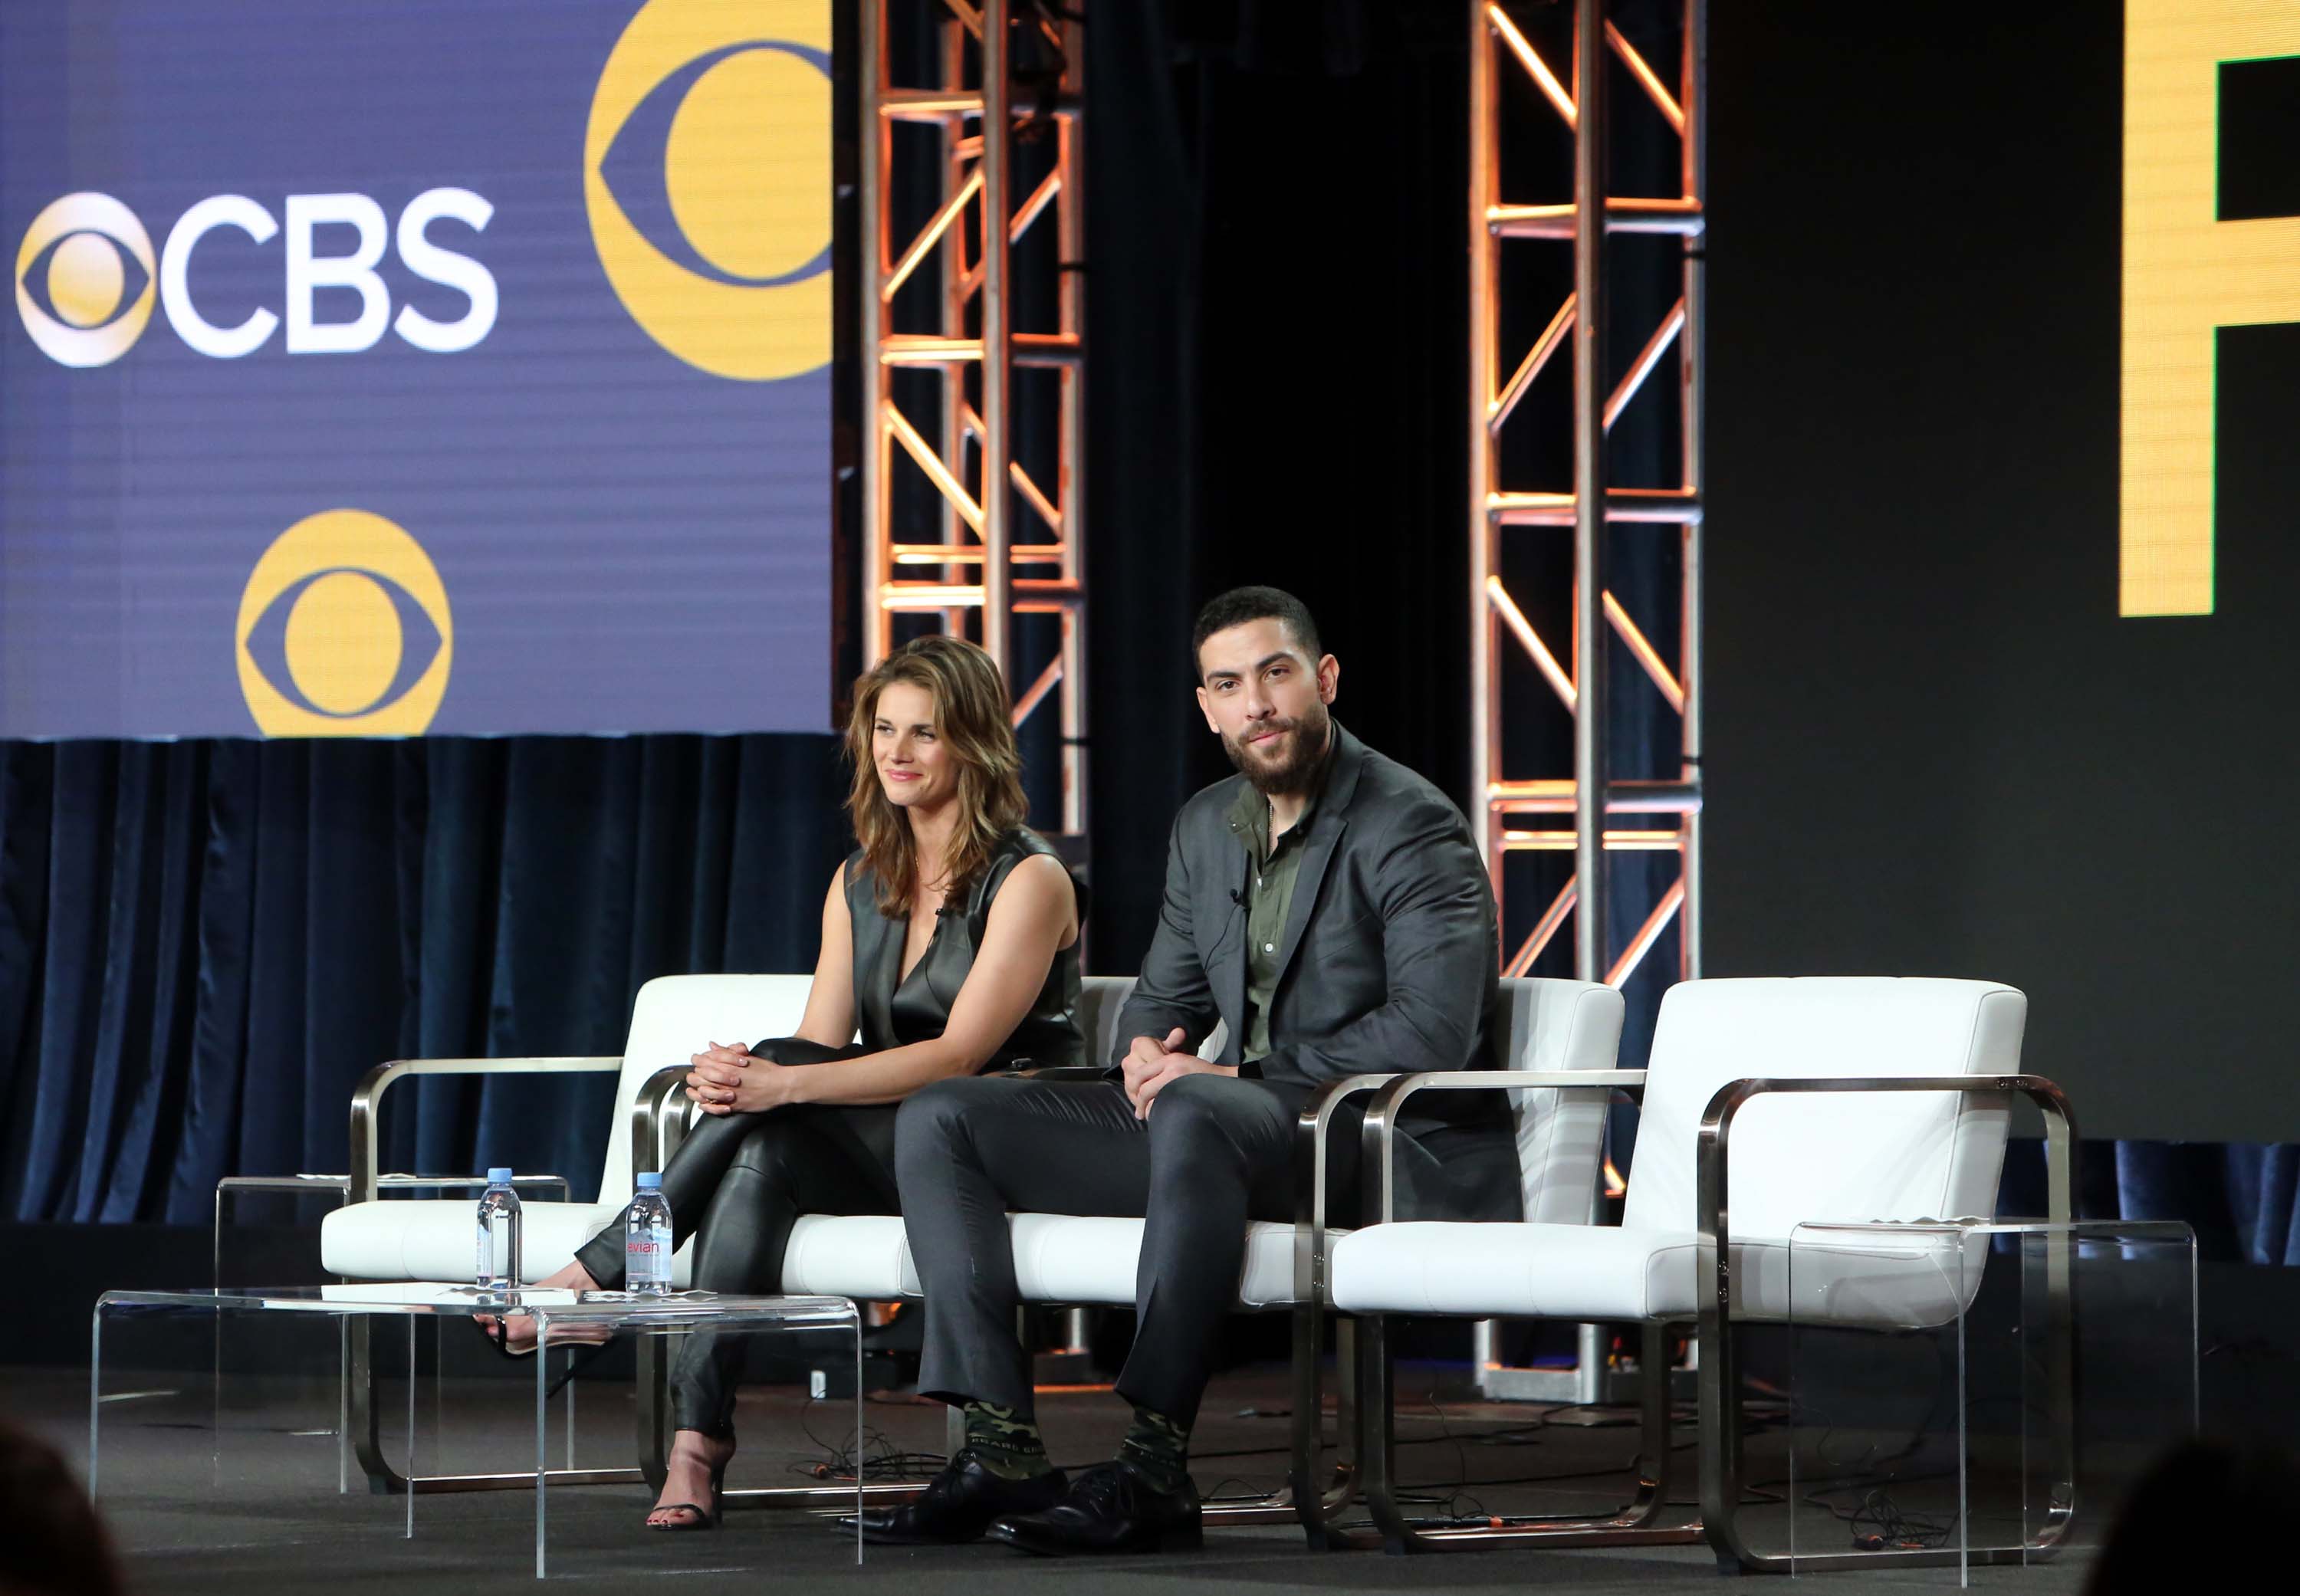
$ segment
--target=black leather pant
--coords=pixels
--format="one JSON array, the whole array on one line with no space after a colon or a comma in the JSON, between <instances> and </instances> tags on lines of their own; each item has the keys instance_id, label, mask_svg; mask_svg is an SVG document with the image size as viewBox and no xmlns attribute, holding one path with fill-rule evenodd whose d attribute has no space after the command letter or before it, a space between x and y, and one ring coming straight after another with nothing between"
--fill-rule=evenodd
<instances>
[{"instance_id":1,"label":"black leather pant","mask_svg":"<svg viewBox=\"0 0 2300 1596\"><path fill-rule=\"evenodd\" d=\"M779 1293L786 1246L800 1213L893 1215L900 1211L894 1167L896 1105L789 1105L763 1113L703 1116L676 1149L663 1174L662 1190L672 1211L675 1245L696 1234L689 1274L693 1288L746 1294ZM671 1387L676 1426L721 1438L730 1436L735 1392L749 1335L705 1332L689 1334L672 1368ZM621 1217L577 1251L576 1257L603 1288L621 1288L624 1272ZM853 1056L860 1047L834 1050L797 1039L774 1039L751 1048L753 1055L783 1065L812 1064Z\"/></svg>"}]
</instances>

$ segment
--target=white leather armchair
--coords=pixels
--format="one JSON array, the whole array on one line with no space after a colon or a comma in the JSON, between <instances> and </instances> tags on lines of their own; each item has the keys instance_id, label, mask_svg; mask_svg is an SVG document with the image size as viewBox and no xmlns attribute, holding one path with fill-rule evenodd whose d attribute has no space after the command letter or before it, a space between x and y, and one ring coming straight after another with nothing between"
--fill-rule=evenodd
<instances>
[{"instance_id":1,"label":"white leather armchair","mask_svg":"<svg viewBox=\"0 0 2300 1596\"><path fill-rule=\"evenodd\" d=\"M2077 1148L2067 1102L2051 1082L2018 1073L2027 999L2012 987L1971 981L1821 978L1683 982L1665 995L1647 1070L1598 1077L1644 1092L1644 1111L1621 1225L1371 1223L1332 1245L1328 1302L1357 1317L1366 1494L1385 1542L1401 1550L1490 1539L1604 1545L1707 1536L1728 1570L1785 1571L1786 1560L1751 1549L1734 1522L1740 1490L1737 1367L1730 1323L1786 1317L1788 1239L1798 1223L1826 1219L1891 1220L1994 1213L2012 1093L2026 1094L2045 1110L2051 1136L2052 1218L2068 1217ZM1391 1479L1388 1369L1381 1322L1388 1314L1633 1322L1645 1326L1645 1432L1638 1500L1617 1515L1569 1524L1554 1518L1483 1529L1415 1527L1401 1512ZM1821 1290L1800 1279L1798 1320L1892 1327L1939 1324L1964 1311L1979 1281L1963 1256L1913 1237L1907 1243L1831 1257L1841 1276ZM1698 1326L1702 1526L1658 1527L1670 1484L1664 1331L1689 1322ZM1399 1105L1418 1091L1491 1089L1474 1075L1446 1074L1404 1078L1376 1095L1364 1125L1374 1213L1388 1218L1390 1129ZM1866 1567L1896 1553L1859 1553L1846 1561Z\"/></svg>"},{"instance_id":2,"label":"white leather armchair","mask_svg":"<svg viewBox=\"0 0 2300 1596\"><path fill-rule=\"evenodd\" d=\"M321 1231L323 1267L347 1279L463 1283L473 1275L473 1209L470 1200L382 1200L378 1172L378 1126L386 1096L401 1080L421 1076L617 1073L616 1112L608 1128L598 1200L589 1202L529 1201L522 1202L522 1271L530 1284L569 1262L575 1248L622 1209L633 1191L632 1135L622 1128L634 1117L650 1128L655 1117L647 1085L686 1064L702 1039L754 1041L794 1031L801 1019L811 977L800 974L662 977L645 984L638 995L623 1055L597 1057L394 1060L371 1069L354 1091L350 1108L349 1190L346 1205L327 1216ZM354 1316L346 1325L348 1426L354 1449L376 1491L494 1489L498 1476L445 1474L411 1482L389 1463L381 1445L367 1319ZM640 1403L641 1466L631 1469L553 1470L553 1480L571 1484L660 1479L662 1451L660 1401ZM660 1394L660 1359L654 1337L641 1337L642 1391ZM683 1248L675 1264L675 1284L686 1284L687 1253Z\"/></svg>"},{"instance_id":3,"label":"white leather armchair","mask_svg":"<svg viewBox=\"0 0 2300 1596\"><path fill-rule=\"evenodd\" d=\"M644 1088L665 1073L685 1074L691 1056L707 1038L747 1043L795 1032L803 1016L810 976L770 974L659 977L644 985L637 996L624 1052L621 1057L398 1060L380 1066L362 1079L353 1099L351 1130L352 1190L346 1205L326 1217L321 1232L323 1265L330 1272L354 1279L466 1282L472 1272L472 1203L467 1200L379 1200L374 1185L378 1120L387 1092L404 1078L443 1074L618 1073L617 1110L605 1138L597 1199L589 1202L530 1201L522 1203L523 1265L529 1284L569 1263L575 1249L628 1206L633 1188L632 1136L623 1128L646 1097ZM675 1263L674 1284L687 1283L688 1249L682 1249Z\"/></svg>"},{"instance_id":4,"label":"white leather armchair","mask_svg":"<svg viewBox=\"0 0 2300 1596\"><path fill-rule=\"evenodd\" d=\"M1523 1213L1553 1226L1586 1226L1602 1164L1604 1131L1624 1013L1621 993L1604 985L1549 978L1504 978L1491 1041L1498 1065L1516 1080L1541 1076L1540 1084L1505 1087L1497 1070L1464 1071L1451 1077L1507 1092L1516 1125ZM1312 1549L1345 1542L1335 1523L1359 1487L1367 1413L1361 1373L1365 1362L1349 1320L1338 1326L1338 1467L1329 1483L1321 1483L1322 1397L1321 1364L1332 1246L1349 1231L1328 1226L1324 1163L1327 1124L1346 1100L1361 1093L1380 1093L1407 1082L1438 1077L1369 1074L1338 1084L1304 1107L1298 1124L1294 1261L1290 1502ZM1362 1163L1365 1207L1388 1202L1387 1168ZM1380 1154L1390 1156L1386 1131Z\"/></svg>"}]
</instances>

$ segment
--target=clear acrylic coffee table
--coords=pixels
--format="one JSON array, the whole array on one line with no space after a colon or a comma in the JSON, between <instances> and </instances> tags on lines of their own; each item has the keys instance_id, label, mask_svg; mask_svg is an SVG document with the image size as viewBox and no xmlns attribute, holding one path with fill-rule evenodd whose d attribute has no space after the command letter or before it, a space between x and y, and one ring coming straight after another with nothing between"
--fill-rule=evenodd
<instances>
[{"instance_id":1,"label":"clear acrylic coffee table","mask_svg":"<svg viewBox=\"0 0 2300 1596\"><path fill-rule=\"evenodd\" d=\"M102 1426L105 1408L104 1347L106 1326L121 1321L175 1318L208 1321L220 1330L226 1320L258 1316L298 1315L331 1318L342 1325L384 1317L409 1322L409 1426L414 1426L414 1321L490 1315L533 1315L543 1348L585 1337L585 1331L673 1336L701 1330L752 1333L805 1330L842 1332L853 1339L855 1369L853 1453L859 1458L862 1444L861 1315L852 1300L823 1296L745 1296L688 1291L661 1296L534 1288L498 1293L427 1283L366 1283L276 1288L104 1293L96 1302L92 1325L88 1480L92 1498L100 1491ZM546 1358L535 1355L534 1573L539 1579L547 1574L546 1509L549 1482ZM414 1491L406 1492L405 1534L413 1535ZM863 1499L858 1468L856 1510ZM856 1559L862 1558L858 1527Z\"/></svg>"}]
</instances>

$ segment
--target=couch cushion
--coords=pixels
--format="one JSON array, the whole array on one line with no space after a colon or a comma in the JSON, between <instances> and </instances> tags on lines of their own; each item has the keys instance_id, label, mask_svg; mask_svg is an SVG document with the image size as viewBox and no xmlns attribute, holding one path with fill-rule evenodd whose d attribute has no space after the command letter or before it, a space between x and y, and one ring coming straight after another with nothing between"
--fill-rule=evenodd
<instances>
[{"instance_id":1,"label":"couch cushion","mask_svg":"<svg viewBox=\"0 0 2300 1596\"><path fill-rule=\"evenodd\" d=\"M322 1221L322 1264L331 1273L362 1279L461 1282L471 1276L476 1251L472 1202L450 1200L384 1201L340 1208ZM1025 1301L1081 1305L1132 1306L1143 1220L1022 1213L1009 1217L1019 1288ZM807 1216L796 1219L787 1251L781 1289L788 1293L843 1296L870 1301L918 1297L921 1293L899 1216ZM523 1272L530 1284L564 1266L578 1246L621 1212L617 1204L524 1203ZM1249 1226L1239 1302L1250 1309L1293 1302L1293 1226L1260 1221ZM687 1286L691 1241L675 1257L674 1284Z\"/></svg>"},{"instance_id":2,"label":"couch cushion","mask_svg":"<svg viewBox=\"0 0 2300 1596\"><path fill-rule=\"evenodd\" d=\"M1139 1218L1068 1216L1034 1213L1009 1216L1018 1284L1026 1301L1078 1305L1133 1306L1137 1300L1137 1270L1145 1222ZM1239 1306L1251 1309L1289 1305L1295 1301L1292 1225L1268 1222L1249 1223L1239 1292Z\"/></svg>"},{"instance_id":3,"label":"couch cushion","mask_svg":"<svg viewBox=\"0 0 2300 1596\"><path fill-rule=\"evenodd\" d=\"M1132 1307L1136 1300L1136 1271L1144 1223L1142 1219L1014 1213L1008 1219L1019 1292L1024 1301ZM786 1259L783 1290L878 1300L921 1294L899 1217L804 1217L796 1221ZM1249 1226L1239 1304L1252 1309L1293 1302L1293 1227L1258 1222Z\"/></svg>"},{"instance_id":4,"label":"couch cushion","mask_svg":"<svg viewBox=\"0 0 2300 1596\"><path fill-rule=\"evenodd\" d=\"M329 1273L359 1279L467 1283L474 1277L476 1260L475 1201L466 1199L384 1200L345 1206L327 1214L321 1226L322 1267ZM522 1275L530 1284L567 1265L577 1247L619 1217L622 1204L529 1201L522 1202ZM682 1247L675 1260L674 1282L685 1285L689 1249Z\"/></svg>"},{"instance_id":5,"label":"couch cushion","mask_svg":"<svg viewBox=\"0 0 2300 1596\"><path fill-rule=\"evenodd\" d=\"M903 1219L896 1216L839 1216L804 1215L796 1220L786 1252L781 1289L787 1293L845 1296L864 1301L920 1297L921 1288L908 1250Z\"/></svg>"},{"instance_id":6,"label":"couch cushion","mask_svg":"<svg viewBox=\"0 0 2300 1596\"><path fill-rule=\"evenodd\" d=\"M1345 1311L1474 1317L1535 1317L1578 1320L1691 1318L1700 1289L1698 1242L1693 1234L1571 1225L1403 1222L1367 1227L1336 1243L1330 1257L1333 1300ZM1732 1243L1736 1317L1776 1321L1788 1318L1794 1284L1797 1322L1900 1328L1936 1326L1954 1318L1972 1300L1987 1256L1987 1239L1920 1233L1875 1242L1797 1249L1795 1283L1786 1238L1753 1238Z\"/></svg>"},{"instance_id":7,"label":"couch cushion","mask_svg":"<svg viewBox=\"0 0 2300 1596\"><path fill-rule=\"evenodd\" d=\"M1585 1223L1592 1211L1599 1183L1610 1089L1530 1088L1509 1093L1516 1123L1524 1218L1534 1223ZM1500 985L1494 1042L1503 1068L1541 1071L1606 1070L1615 1068L1624 1011L1621 993L1604 985L1552 978L1504 978Z\"/></svg>"}]
</instances>

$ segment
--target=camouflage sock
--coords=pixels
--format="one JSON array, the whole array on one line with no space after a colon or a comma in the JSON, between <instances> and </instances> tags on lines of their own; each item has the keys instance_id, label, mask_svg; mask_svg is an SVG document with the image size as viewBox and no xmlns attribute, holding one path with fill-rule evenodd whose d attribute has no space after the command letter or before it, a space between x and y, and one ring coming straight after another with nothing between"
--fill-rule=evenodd
<instances>
[{"instance_id":1,"label":"camouflage sock","mask_svg":"<svg viewBox=\"0 0 2300 1596\"><path fill-rule=\"evenodd\" d=\"M968 1401L962 1407L967 1447L973 1451L990 1472L1004 1478L1018 1480L1032 1478L1051 1471L1040 1431L1033 1421L1019 1417L1017 1409L978 1401Z\"/></svg>"},{"instance_id":2,"label":"camouflage sock","mask_svg":"<svg viewBox=\"0 0 2300 1596\"><path fill-rule=\"evenodd\" d=\"M1188 1431L1168 1417L1137 1405L1134 1423L1119 1447L1119 1459L1135 1465L1161 1490L1175 1491L1187 1483L1188 1473Z\"/></svg>"}]
</instances>

